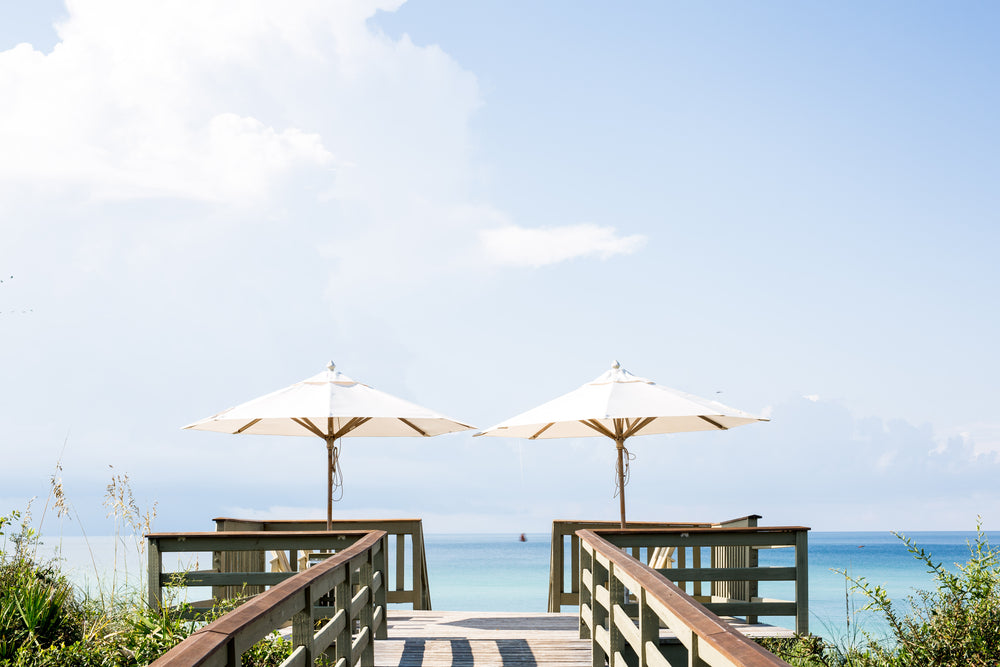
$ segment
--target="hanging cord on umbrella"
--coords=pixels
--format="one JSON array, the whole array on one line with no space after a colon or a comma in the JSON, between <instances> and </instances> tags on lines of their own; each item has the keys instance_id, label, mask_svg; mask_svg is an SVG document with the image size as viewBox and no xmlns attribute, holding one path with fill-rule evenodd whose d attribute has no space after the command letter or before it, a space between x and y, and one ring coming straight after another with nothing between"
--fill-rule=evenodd
<instances>
[{"instance_id":1,"label":"hanging cord on umbrella","mask_svg":"<svg viewBox=\"0 0 1000 667\"><path fill-rule=\"evenodd\" d=\"M344 492L343 485L343 476L341 467L339 463L340 447L336 443L340 441L335 441L332 451L333 475L331 492L333 502L341 501Z\"/></svg>"},{"instance_id":2,"label":"hanging cord on umbrella","mask_svg":"<svg viewBox=\"0 0 1000 667\"><path fill-rule=\"evenodd\" d=\"M617 498L621 494L621 489L618 484L619 479L623 479L623 483L627 485L630 478L630 462L635 459L635 455L630 452L624 445L622 445L623 455L621 462L616 462L615 481L615 491L613 497ZM619 469L619 465L623 466L623 469Z\"/></svg>"}]
</instances>

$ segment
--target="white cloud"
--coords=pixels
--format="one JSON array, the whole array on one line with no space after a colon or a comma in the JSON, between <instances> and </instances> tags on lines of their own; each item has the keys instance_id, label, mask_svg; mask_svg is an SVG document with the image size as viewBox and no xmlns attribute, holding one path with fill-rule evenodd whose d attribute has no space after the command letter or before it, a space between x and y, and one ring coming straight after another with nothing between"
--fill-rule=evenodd
<instances>
[{"instance_id":1,"label":"white cloud","mask_svg":"<svg viewBox=\"0 0 1000 667\"><path fill-rule=\"evenodd\" d=\"M941 451L946 448L951 438L958 437L971 448L975 455L1000 455L1000 423L981 421L962 425L958 429L953 429L942 438L938 447Z\"/></svg>"},{"instance_id":2,"label":"white cloud","mask_svg":"<svg viewBox=\"0 0 1000 667\"><path fill-rule=\"evenodd\" d=\"M580 257L594 256L604 259L621 254L632 254L644 245L646 238L640 235L620 236L614 227L591 224L579 224L545 228L528 228L512 225L485 230L480 233L480 238L488 257L499 264L538 267L552 264Z\"/></svg>"},{"instance_id":3,"label":"white cloud","mask_svg":"<svg viewBox=\"0 0 1000 667\"><path fill-rule=\"evenodd\" d=\"M76 0L68 3L68 17L58 28L60 41L48 55L23 44L0 54L0 86L5 102L0 108L0 177L9 184L56 190L81 186L93 197L106 198L165 196L239 203L248 198L263 200L280 178L298 166L327 171L336 152L325 144L338 138L318 121L338 85L371 78L371 72L387 70L386 61L400 60L397 46L372 33L364 22L379 8L394 8L399 2L339 3L301 2L289 7L269 3L193 2L158 3L115 0ZM338 100L349 109L355 95L339 93Z\"/></svg>"}]
</instances>

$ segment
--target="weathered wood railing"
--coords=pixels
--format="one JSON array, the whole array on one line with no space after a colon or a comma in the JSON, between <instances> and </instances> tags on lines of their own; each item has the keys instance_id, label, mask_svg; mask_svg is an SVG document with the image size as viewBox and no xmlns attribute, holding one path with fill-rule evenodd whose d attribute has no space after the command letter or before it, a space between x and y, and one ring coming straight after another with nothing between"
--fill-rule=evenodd
<instances>
[{"instance_id":1,"label":"weathered wood railing","mask_svg":"<svg viewBox=\"0 0 1000 667\"><path fill-rule=\"evenodd\" d=\"M795 632L808 634L808 527L727 527L643 530L600 530L600 536L620 549L636 550L673 547L676 551L677 567L656 570L717 615L745 617L752 624L759 616L789 616L795 619ZM747 566L746 561L759 549L794 546L793 562L788 566L759 567L755 561ZM756 595L760 582L794 582L794 600L763 598ZM708 567L702 566L698 555L705 549L744 553L744 558L731 558L725 563L713 563ZM741 588L755 592L750 597L732 597ZM743 582L750 584L743 587L735 585ZM581 603L586 594L581 592ZM727 594L720 594L720 587Z\"/></svg>"},{"instance_id":2,"label":"weathered wood railing","mask_svg":"<svg viewBox=\"0 0 1000 667\"><path fill-rule=\"evenodd\" d=\"M350 531L330 532L324 531L273 532L252 531L165 533L154 533L147 535L147 550L148 604L157 610L164 601L163 590L167 587L174 589L185 587L212 587L213 591L225 587L237 592L232 597L254 595L295 576L297 572L227 571L218 565L225 560L218 555L279 549L312 550L330 552L339 552L352 546L371 531ZM164 566L164 554L181 554L190 555L212 553L214 568L206 570L190 570L178 563L176 571L165 571ZM210 600L188 601L185 615L196 618L222 600L214 597ZM383 564L383 586L386 577ZM381 557L383 561L387 558L383 552Z\"/></svg>"},{"instance_id":3,"label":"weathered wood railing","mask_svg":"<svg viewBox=\"0 0 1000 667\"><path fill-rule=\"evenodd\" d=\"M548 611L558 613L564 605L574 606L579 604L579 539L576 534L578 530L602 530L619 528L619 522L599 521L564 521L558 520L553 522L550 552L550 573L548 603ZM695 523L673 522L628 522L629 529L648 530L672 528L711 528L757 526L758 514L716 523L709 522ZM716 548L711 554L713 565L733 558L732 554ZM756 553L748 554L747 566L756 566ZM646 555L645 562L649 565L654 553L651 548ZM632 548L633 557L640 558L639 548ZM695 557L699 568L701 556L700 552ZM748 595L756 595L756 591L747 591ZM567 562L567 552L570 557Z\"/></svg>"},{"instance_id":4,"label":"weathered wood railing","mask_svg":"<svg viewBox=\"0 0 1000 667\"><path fill-rule=\"evenodd\" d=\"M384 531L370 531L334 555L278 584L197 631L153 663L157 667L188 667L196 665L238 667L242 653L290 619L292 623L293 654L283 663L283 667L311 667L318 656L325 652L335 667L372 667L374 663L374 639L386 639L386 606L385 575L386 535ZM353 592L352 575L355 571L360 574L357 592ZM323 618L330 619L315 631L315 621ZM330 600L332 591L332 604L316 605L323 599Z\"/></svg>"},{"instance_id":5,"label":"weathered wood railing","mask_svg":"<svg viewBox=\"0 0 1000 667\"><path fill-rule=\"evenodd\" d=\"M578 532L581 539L581 586L580 621L581 637L591 639L594 667L604 666L606 659L608 667L675 667L679 665L721 667L775 667L787 664L738 632L657 571L624 552L621 547L588 530ZM669 628L676 637L677 642L660 642L660 627Z\"/></svg>"},{"instance_id":6,"label":"weathered wood railing","mask_svg":"<svg viewBox=\"0 0 1000 667\"><path fill-rule=\"evenodd\" d=\"M388 603L411 603L414 609L431 610L431 604L421 519L387 519L383 520L334 520L333 531L384 530L389 536L391 550L395 552L388 562L389 570L386 582ZM326 529L326 520L247 520L223 517L214 519L218 531L321 531ZM216 567L229 572L244 571L263 571L266 567L267 553L259 550L241 553L215 554ZM213 598L222 599L243 594L237 587L218 587L213 590ZM288 561L292 570L296 570L298 561L294 547L288 546ZM407 588L407 575L411 582Z\"/></svg>"}]
</instances>

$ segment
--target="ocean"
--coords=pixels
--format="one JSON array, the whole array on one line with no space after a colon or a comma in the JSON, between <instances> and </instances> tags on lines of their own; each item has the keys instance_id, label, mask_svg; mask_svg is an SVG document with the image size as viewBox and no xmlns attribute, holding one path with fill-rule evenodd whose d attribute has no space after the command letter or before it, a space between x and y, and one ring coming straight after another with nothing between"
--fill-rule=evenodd
<instances>
[{"instance_id":1,"label":"ocean","mask_svg":"<svg viewBox=\"0 0 1000 667\"><path fill-rule=\"evenodd\" d=\"M519 535L481 534L425 535L432 608L440 610L517 611L547 611L549 534L527 534L525 543L518 540ZM860 610L865 601L835 570L841 570L885 588L893 600L904 604L915 589L932 589L936 586L925 565L913 557L899 539L887 532L811 532L809 536L809 579L810 631L832 640L843 641L861 628L878 638L886 634L886 626L878 616ZM48 554L61 544L65 570L77 585L93 590L98 579L106 588L115 572L115 539L110 537L46 539L42 553ZM967 562L969 554L968 542L976 537L972 532L914 532L906 534L948 568ZM117 541L117 573L113 579L116 585L143 586L138 546L132 537ZM760 593L764 597L794 599L792 582L762 582ZM793 549L761 550L761 565L792 565ZM792 618L775 617L762 620L786 627L793 626ZM988 534L992 544L1000 544L1000 532ZM205 591L191 591L188 599L200 599ZM189 561L182 565L194 569L207 565ZM575 611L576 607L564 607L563 611ZM164 563L169 568L177 563Z\"/></svg>"},{"instance_id":2,"label":"ocean","mask_svg":"<svg viewBox=\"0 0 1000 667\"><path fill-rule=\"evenodd\" d=\"M888 532L809 532L809 595L811 632L842 643L863 629L877 639L888 635L888 628L879 615L861 610L866 601L861 593L854 591L839 570L885 588L892 599L905 607L908 597L918 589L935 589L935 583L924 564L913 557L901 540ZM528 534L526 542L520 542L515 535L427 535L426 546L432 606L442 610L523 611L546 611L549 571L549 534ZM974 532L913 532L905 534L933 556L933 560L953 569L969 559L969 540L975 540ZM790 582L760 582L760 594L764 597L794 600L794 585ZM760 565L794 565L794 549L773 549L760 551ZM794 620L788 617L773 617L760 620L785 627L794 627ZM990 543L1000 545L1000 533L989 533ZM576 611L576 607L564 607L563 611Z\"/></svg>"}]
</instances>

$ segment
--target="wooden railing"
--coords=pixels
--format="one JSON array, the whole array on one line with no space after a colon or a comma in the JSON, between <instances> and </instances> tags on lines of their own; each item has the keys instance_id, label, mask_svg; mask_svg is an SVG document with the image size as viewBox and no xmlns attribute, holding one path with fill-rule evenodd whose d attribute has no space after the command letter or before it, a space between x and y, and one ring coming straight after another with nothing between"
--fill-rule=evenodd
<instances>
[{"instance_id":1,"label":"wooden railing","mask_svg":"<svg viewBox=\"0 0 1000 667\"><path fill-rule=\"evenodd\" d=\"M156 610L162 605L164 587L212 587L213 599L188 602L186 616L197 616L213 607L224 598L260 594L268 586L274 586L295 576L297 572L269 572L262 570L226 570L222 563L232 563L235 559L220 557L225 555L283 549L340 552L367 536L370 531L352 531L330 532L324 530L276 532L249 531L166 533L147 534L148 567L148 604ZM178 562L178 570L168 571L164 570L164 554L212 554L213 569L191 570ZM213 592L224 589L235 592L227 596L216 598ZM383 565L383 586L386 577Z\"/></svg>"},{"instance_id":2,"label":"wooden railing","mask_svg":"<svg viewBox=\"0 0 1000 667\"><path fill-rule=\"evenodd\" d=\"M293 652L282 666L311 667L320 654L326 653L335 667L372 667L374 663L374 639L386 639L386 616L385 575L386 535L384 531L370 531L334 555L278 584L213 622L198 630L153 663L157 667L225 666L239 667L242 653L291 619ZM352 573L359 573L357 591L353 592ZM316 619L330 619L318 629L314 631ZM332 603L316 604L332 598Z\"/></svg>"},{"instance_id":3,"label":"wooden railing","mask_svg":"<svg viewBox=\"0 0 1000 667\"><path fill-rule=\"evenodd\" d=\"M788 527L727 527L642 530L604 530L599 533L601 537L621 550L628 549L634 553L659 548L674 548L676 556L676 567L664 568L657 571L710 610L718 615L745 617L748 623L754 623L759 616L786 616L794 618L796 633L808 634L808 527ZM792 562L789 566L758 567L756 560L757 550L793 546ZM794 587L793 600L758 597L760 582L792 582ZM709 566L705 568L700 555L704 549L713 554ZM716 561L715 554L721 552L731 555L722 563ZM742 597L735 597L740 590L753 594ZM743 555L739 558L733 557L734 553ZM586 595L581 592L581 603Z\"/></svg>"},{"instance_id":4,"label":"wooden railing","mask_svg":"<svg viewBox=\"0 0 1000 667\"><path fill-rule=\"evenodd\" d=\"M550 574L548 600L548 610L551 614L560 612L562 607L567 605L574 606L579 604L579 579L580 575L579 562L579 539L576 534L578 530L598 530L617 529L621 524L617 521L566 521L558 520L553 522L550 550ZM756 526L759 515L748 516L717 523L707 522L695 523L673 522L628 522L628 529L647 530L674 528L707 528ZM721 552L712 551L712 563L727 557ZM750 566L756 566L756 554L749 554L750 560L746 564ZM645 561L649 565L655 553L651 549L647 554ZM633 556L639 558L639 549L632 549ZM700 567L700 552L697 557Z\"/></svg>"},{"instance_id":5,"label":"wooden railing","mask_svg":"<svg viewBox=\"0 0 1000 667\"><path fill-rule=\"evenodd\" d=\"M414 609L431 610L431 602L421 519L388 519L383 520L337 520L333 522L333 531L384 530L389 536L390 546L395 555L388 560L389 570L386 582L388 603L412 604ZM326 527L326 520L264 520L258 521L229 518L215 518L216 528L220 532L237 531L323 531ZM265 571L268 559L266 551L257 551L213 555L218 569L230 572L244 571L253 572ZM213 596L219 600L246 593L235 587L217 587L213 592ZM293 546L281 547L288 550L288 561L292 570L297 569L298 559ZM407 577L411 581L407 588Z\"/></svg>"},{"instance_id":6,"label":"wooden railing","mask_svg":"<svg viewBox=\"0 0 1000 667\"><path fill-rule=\"evenodd\" d=\"M609 667L667 667L678 665L722 667L775 667L787 664L738 632L657 571L622 551L621 547L588 530L581 530L581 584L580 621L581 637L591 639L594 666L604 665L606 660ZM671 629L677 642L660 642L660 626Z\"/></svg>"}]
</instances>

